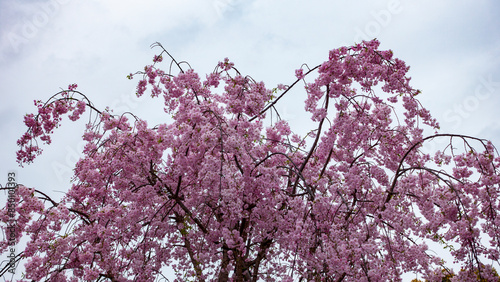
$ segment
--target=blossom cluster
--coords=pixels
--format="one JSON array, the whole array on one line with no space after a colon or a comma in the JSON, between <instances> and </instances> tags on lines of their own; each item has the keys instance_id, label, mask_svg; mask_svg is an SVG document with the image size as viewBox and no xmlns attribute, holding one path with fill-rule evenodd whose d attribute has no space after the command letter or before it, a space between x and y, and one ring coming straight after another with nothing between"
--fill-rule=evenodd
<instances>
[{"instance_id":1,"label":"blossom cluster","mask_svg":"<svg viewBox=\"0 0 500 282\"><path fill-rule=\"evenodd\" d=\"M26 114L24 118L24 124L28 127L28 131L16 142L22 148L17 153L17 159L20 164L32 162L36 156L40 154L43 150L38 146L37 139L46 144L51 144L51 139L50 134L59 126L63 115L70 113L68 116L70 120L74 121L78 120L85 111L87 105L85 101L74 98L74 94L81 94L76 89L78 84L70 84L67 91L63 91L55 95L45 103L40 100L35 100L34 103L38 110L37 114Z\"/></svg>"}]
</instances>

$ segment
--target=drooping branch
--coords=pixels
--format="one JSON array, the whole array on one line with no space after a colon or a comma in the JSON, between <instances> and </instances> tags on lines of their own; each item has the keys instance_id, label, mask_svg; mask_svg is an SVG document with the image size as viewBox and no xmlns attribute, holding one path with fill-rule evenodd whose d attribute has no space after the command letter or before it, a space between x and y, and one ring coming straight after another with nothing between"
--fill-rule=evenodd
<instances>
[{"instance_id":1,"label":"drooping branch","mask_svg":"<svg viewBox=\"0 0 500 282\"><path fill-rule=\"evenodd\" d=\"M467 139L475 140L481 142L484 146L484 142L487 142L487 140L471 136L456 134L436 134L426 137L421 140L416 142L408 149L399 162L398 168L395 172L395 175L391 185L388 191L387 190L387 195L386 199L384 203L384 207L382 207L382 211L385 210L385 203L388 203L392 198L394 194L394 190L396 186L398 180L404 170L403 167L404 163L409 155L411 153L417 148L424 142L435 138L442 137L459 138L466 142L466 138ZM469 145L471 149L473 147Z\"/></svg>"}]
</instances>

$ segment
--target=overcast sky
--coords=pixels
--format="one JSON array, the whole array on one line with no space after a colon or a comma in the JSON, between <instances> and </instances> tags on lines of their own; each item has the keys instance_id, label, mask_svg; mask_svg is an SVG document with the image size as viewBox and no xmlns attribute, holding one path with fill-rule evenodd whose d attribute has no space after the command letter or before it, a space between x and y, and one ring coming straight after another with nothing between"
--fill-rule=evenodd
<instances>
[{"instance_id":1,"label":"overcast sky","mask_svg":"<svg viewBox=\"0 0 500 282\"><path fill-rule=\"evenodd\" d=\"M500 17L500 2L492 0L419 1L399 0L332 1L210 0L176 1L0 0L0 135L0 184L7 182L7 171L18 171L18 182L57 195L68 189L72 168L79 155L83 122L74 123L66 119L53 137L53 142L34 163L25 168L19 168L15 161L16 141L26 130L22 122L24 114L34 112L33 99L47 100L52 94L74 82L101 110L110 105L118 113L130 111L149 119L155 124L166 119L157 102L147 97L138 98L134 96L137 80L127 81L126 75L142 69L160 49L150 49L151 44L158 41L178 60L185 60L204 77L205 73L212 71L217 62L228 56L241 72L273 88L279 83L289 84L295 80L294 71L304 63L314 66L326 60L330 49L377 37L383 49L392 49L397 57L408 63L413 87L423 90L420 100L440 122L443 132L456 132L492 139L500 147ZM302 114L304 94L298 93L295 98L278 106L287 120L299 130L305 125Z\"/></svg>"}]
</instances>

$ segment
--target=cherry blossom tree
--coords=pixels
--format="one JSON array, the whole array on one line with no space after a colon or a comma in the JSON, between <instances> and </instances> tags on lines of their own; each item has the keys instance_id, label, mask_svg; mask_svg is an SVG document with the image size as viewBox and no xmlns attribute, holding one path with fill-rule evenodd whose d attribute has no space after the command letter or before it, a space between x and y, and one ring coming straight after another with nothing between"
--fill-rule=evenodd
<instances>
[{"instance_id":1,"label":"cherry blossom tree","mask_svg":"<svg viewBox=\"0 0 500 282\"><path fill-rule=\"evenodd\" d=\"M153 281L162 277L166 267L174 269L178 281L398 281L404 273L417 273L421 279L432 281L451 278L466 281L498 279L493 267L498 263L500 246L499 158L492 143L476 137L438 132L438 123L417 100L420 91L411 87L406 64L388 51L378 50L379 42L374 40L332 50L324 63L312 68L305 66L295 71L296 79L291 85L279 85L271 89L238 71L227 58L203 79L186 63L176 61L160 44L154 44L160 52L144 70L128 77L138 79L137 96L148 94L164 103L165 123L153 126L131 113L116 115L107 109L99 110L74 84L45 102L35 101L38 112L24 116L28 131L17 141L21 148L17 155L19 164L31 163L41 152L40 143L51 144L50 134L59 126L64 115L76 121L87 108L92 113L82 138L87 142L82 157L76 164L72 185L58 203L42 191L20 185L16 191L17 240L29 235L27 246L18 259L26 259L26 279L58 281ZM288 92L303 85L305 108L315 126L301 136L292 131L293 125L279 118L276 104L286 102ZM462 271L452 270L428 244L435 242L447 249ZM438 138L446 138L448 145L435 152L426 152L424 145ZM7 223L8 210L3 208L0 219ZM7 251L8 241L0 242L0 251Z\"/></svg>"}]
</instances>

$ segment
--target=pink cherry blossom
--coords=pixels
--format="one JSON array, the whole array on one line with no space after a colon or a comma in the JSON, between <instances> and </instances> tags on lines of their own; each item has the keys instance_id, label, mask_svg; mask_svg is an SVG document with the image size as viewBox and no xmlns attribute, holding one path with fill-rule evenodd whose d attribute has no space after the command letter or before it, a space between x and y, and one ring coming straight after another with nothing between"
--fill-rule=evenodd
<instances>
[{"instance_id":1,"label":"pink cherry blossom","mask_svg":"<svg viewBox=\"0 0 500 282\"><path fill-rule=\"evenodd\" d=\"M315 67L298 69L291 84L268 89L265 84L243 74L226 57L204 80L188 65L178 62L159 44L160 52L144 70L128 76L141 76L137 88L138 97L151 90L151 96L164 104L165 117L172 117L172 121L154 126L132 114L114 115L109 110L99 111L73 84L44 103L36 100L37 113L23 117L28 130L19 140L18 163L32 163L66 114L74 122L88 109L97 113L99 117L87 125L83 138L86 143L82 158L76 163L73 183L59 203L40 190L18 186L16 198L17 225L16 241L24 234L29 237L23 256L27 280L76 281L92 280L123 281L156 281L166 266L175 269L178 281L400 281L403 274L411 271L430 281L441 281L445 276L464 281L496 279L492 262L498 263L500 252L500 194L499 155L491 142L475 137L439 132L439 124L416 98L422 91L410 87L409 67L389 50L379 50L379 41L373 40L331 50L327 61ZM296 128L275 114L277 104L290 102L288 92L304 83L304 107L315 125L305 136L298 135ZM449 270L427 243L435 240L448 250L463 270ZM439 138L448 140L448 145L433 153L423 153L423 145ZM8 221L7 208L0 210L1 222ZM7 251L7 241L0 241L0 252Z\"/></svg>"}]
</instances>

